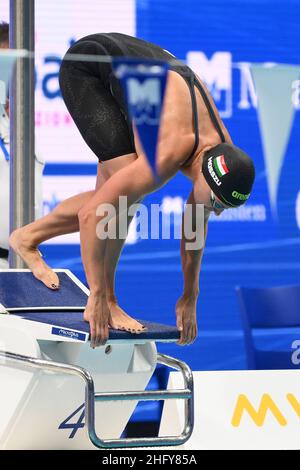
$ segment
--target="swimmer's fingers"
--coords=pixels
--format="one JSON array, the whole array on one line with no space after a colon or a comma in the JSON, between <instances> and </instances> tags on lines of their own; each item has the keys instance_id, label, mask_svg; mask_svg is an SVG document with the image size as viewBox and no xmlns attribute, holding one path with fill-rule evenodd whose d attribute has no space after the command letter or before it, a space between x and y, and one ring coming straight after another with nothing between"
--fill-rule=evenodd
<instances>
[{"instance_id":1,"label":"swimmer's fingers","mask_svg":"<svg viewBox=\"0 0 300 470\"><path fill-rule=\"evenodd\" d=\"M187 345L193 343L197 336L197 331L196 308L196 299L193 297L189 298L181 297L177 303L176 308L176 323L178 328L180 332L180 338L177 344L182 345Z\"/></svg>"},{"instance_id":2,"label":"swimmer's fingers","mask_svg":"<svg viewBox=\"0 0 300 470\"><path fill-rule=\"evenodd\" d=\"M187 327L186 340L186 344L188 345L192 344L195 340L197 336L197 325L196 321L193 321L189 323Z\"/></svg>"},{"instance_id":3,"label":"swimmer's fingers","mask_svg":"<svg viewBox=\"0 0 300 470\"><path fill-rule=\"evenodd\" d=\"M192 344L195 340L197 336L197 327L196 322L192 321L190 323L190 319L189 319L184 322L183 328L181 332L180 338L177 344L182 345L187 345Z\"/></svg>"},{"instance_id":4,"label":"swimmer's fingers","mask_svg":"<svg viewBox=\"0 0 300 470\"><path fill-rule=\"evenodd\" d=\"M91 316L89 322L90 326L91 342L91 347L94 348L105 344L108 339L109 335L108 328L108 323L101 319Z\"/></svg>"},{"instance_id":5,"label":"swimmer's fingers","mask_svg":"<svg viewBox=\"0 0 300 470\"><path fill-rule=\"evenodd\" d=\"M95 322L93 318L91 318L89 319L90 331L90 345L93 350L96 346L96 326Z\"/></svg>"}]
</instances>

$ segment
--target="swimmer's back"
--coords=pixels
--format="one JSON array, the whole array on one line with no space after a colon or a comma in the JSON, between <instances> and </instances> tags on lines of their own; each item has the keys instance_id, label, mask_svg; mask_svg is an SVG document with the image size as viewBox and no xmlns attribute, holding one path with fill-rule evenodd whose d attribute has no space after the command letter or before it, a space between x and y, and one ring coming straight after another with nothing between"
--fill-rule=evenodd
<instances>
[{"instance_id":1,"label":"swimmer's back","mask_svg":"<svg viewBox=\"0 0 300 470\"><path fill-rule=\"evenodd\" d=\"M112 32L113 33L103 33L93 34L82 38L77 42L88 40L98 41L104 46L105 46L110 56L122 56L142 58L157 59L168 61L173 61L170 65L170 69L174 70L187 79L192 73L191 69L169 52L156 44L131 36L125 34Z\"/></svg>"}]
</instances>

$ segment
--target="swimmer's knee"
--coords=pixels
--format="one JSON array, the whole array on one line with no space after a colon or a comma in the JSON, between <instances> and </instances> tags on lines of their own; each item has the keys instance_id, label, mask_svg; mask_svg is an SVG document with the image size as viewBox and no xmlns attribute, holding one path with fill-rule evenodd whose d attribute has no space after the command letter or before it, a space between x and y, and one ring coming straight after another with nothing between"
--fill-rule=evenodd
<instances>
[{"instance_id":1,"label":"swimmer's knee","mask_svg":"<svg viewBox=\"0 0 300 470\"><path fill-rule=\"evenodd\" d=\"M88 207L86 206L88 205L84 205L78 212L77 214L80 225L85 225L83 224L89 223L90 220L95 218L95 210L94 208L92 209Z\"/></svg>"}]
</instances>

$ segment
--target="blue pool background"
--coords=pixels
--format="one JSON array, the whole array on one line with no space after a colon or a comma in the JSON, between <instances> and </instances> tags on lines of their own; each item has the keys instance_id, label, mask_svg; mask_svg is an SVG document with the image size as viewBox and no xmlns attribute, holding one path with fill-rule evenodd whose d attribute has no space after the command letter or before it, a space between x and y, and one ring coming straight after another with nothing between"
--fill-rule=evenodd
<instances>
[{"instance_id":1,"label":"blue pool background","mask_svg":"<svg viewBox=\"0 0 300 470\"><path fill-rule=\"evenodd\" d=\"M294 0L283 1L255 0L202 1L186 0L136 0L136 36L159 44L182 59L186 59L187 51L202 51L210 59L217 51L229 51L232 57L232 109L230 117L223 118L234 142L248 152L255 161L257 178L252 196L248 204L265 207L266 216L264 221L210 221L207 242L200 277L200 294L198 303L199 335L193 346L160 345L159 350L185 360L194 370L221 369L238 369L246 367L244 344L235 289L237 285L259 287L299 283L300 261L300 237L295 215L297 194L300 190L299 125L299 113L296 112L279 184L278 215L277 220L271 215L261 138L256 111L249 98L249 108L241 109L240 103L241 87L241 74L236 64L243 62L274 62L300 64L298 19L300 15L300 3ZM137 318L175 324L175 304L182 291L182 278L178 240L142 240L135 244L126 246L121 258L116 279L118 298L121 306L130 314ZM84 281L79 245L43 245L42 252L51 266L70 269ZM154 202L160 203L165 196L187 198L191 184L179 175L166 186L146 199L147 204ZM45 170L45 175L72 174L75 166L48 164ZM95 165L76 165L76 171L82 174L96 174Z\"/></svg>"}]
</instances>

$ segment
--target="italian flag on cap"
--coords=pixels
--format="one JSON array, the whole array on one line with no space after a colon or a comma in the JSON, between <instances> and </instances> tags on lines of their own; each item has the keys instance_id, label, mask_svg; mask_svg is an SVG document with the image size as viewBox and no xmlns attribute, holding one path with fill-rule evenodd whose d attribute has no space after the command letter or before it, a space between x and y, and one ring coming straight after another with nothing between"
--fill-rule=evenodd
<instances>
[{"instance_id":1,"label":"italian flag on cap","mask_svg":"<svg viewBox=\"0 0 300 470\"><path fill-rule=\"evenodd\" d=\"M221 177L229 172L229 171L226 165L224 155L220 155L214 159L214 166L217 173L219 177Z\"/></svg>"}]
</instances>

